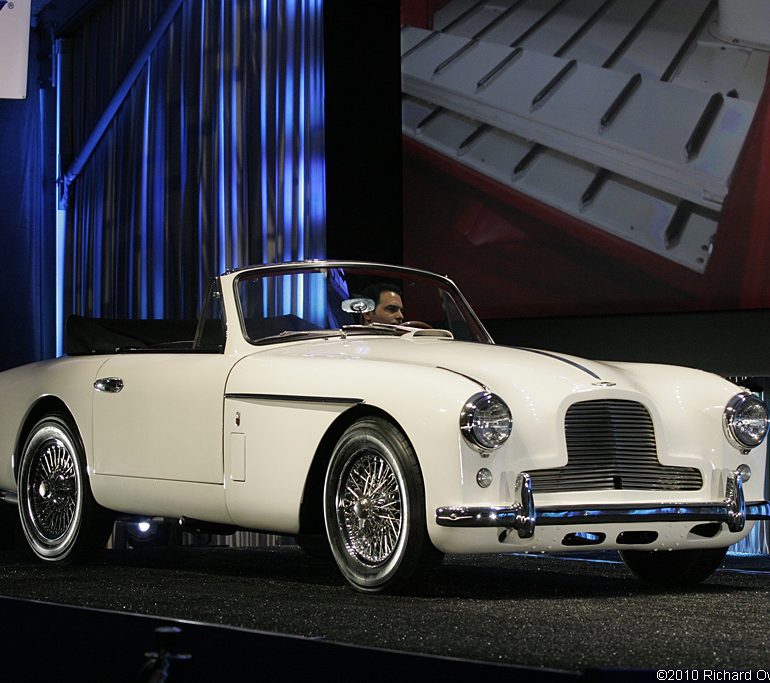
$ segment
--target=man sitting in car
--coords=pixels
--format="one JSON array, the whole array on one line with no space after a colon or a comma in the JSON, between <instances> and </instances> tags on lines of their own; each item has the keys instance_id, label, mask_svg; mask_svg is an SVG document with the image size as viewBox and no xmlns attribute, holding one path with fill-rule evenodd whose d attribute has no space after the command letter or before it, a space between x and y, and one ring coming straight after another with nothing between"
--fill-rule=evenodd
<instances>
[{"instance_id":1,"label":"man sitting in car","mask_svg":"<svg viewBox=\"0 0 770 683\"><path fill-rule=\"evenodd\" d=\"M375 310L362 313L363 324L381 323L386 324L399 325L404 322L403 304L401 290L394 285L386 283L379 283L368 286L362 293L361 297L370 299L375 302Z\"/></svg>"}]
</instances>

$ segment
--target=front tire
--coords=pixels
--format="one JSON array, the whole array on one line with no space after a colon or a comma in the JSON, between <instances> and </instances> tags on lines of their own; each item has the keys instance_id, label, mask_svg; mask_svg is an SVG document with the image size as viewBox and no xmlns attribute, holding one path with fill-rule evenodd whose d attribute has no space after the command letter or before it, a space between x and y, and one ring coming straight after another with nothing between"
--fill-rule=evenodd
<instances>
[{"instance_id":1,"label":"front tire","mask_svg":"<svg viewBox=\"0 0 770 683\"><path fill-rule=\"evenodd\" d=\"M395 591L401 589L441 557L430 542L427 532L423 480L414 451L404 435L387 420L371 417L359 420L346 430L336 445L327 470L324 491L324 511L326 529L332 554L343 575L359 591L370 593Z\"/></svg>"},{"instance_id":2,"label":"front tire","mask_svg":"<svg viewBox=\"0 0 770 683\"><path fill-rule=\"evenodd\" d=\"M710 577L722 563L727 552L727 547L671 551L648 551L626 550L619 553L629 570L644 582L657 586L672 587L685 587L695 585Z\"/></svg>"},{"instance_id":3,"label":"front tire","mask_svg":"<svg viewBox=\"0 0 770 683\"><path fill-rule=\"evenodd\" d=\"M20 462L18 480L19 513L23 532L32 551L42 560L63 562L82 558L89 553L104 547L112 527L112 516L97 504L92 495L86 474L86 465L81 442L63 415L51 415L38 422L32 429L24 447Z\"/></svg>"}]
</instances>

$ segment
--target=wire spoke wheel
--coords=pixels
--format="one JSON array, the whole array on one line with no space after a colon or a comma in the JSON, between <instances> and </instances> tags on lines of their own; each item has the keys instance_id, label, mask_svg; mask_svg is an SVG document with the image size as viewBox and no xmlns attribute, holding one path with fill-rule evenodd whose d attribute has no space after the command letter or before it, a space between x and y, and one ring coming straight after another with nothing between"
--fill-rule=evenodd
<instances>
[{"instance_id":1,"label":"wire spoke wheel","mask_svg":"<svg viewBox=\"0 0 770 683\"><path fill-rule=\"evenodd\" d=\"M381 417L366 417L354 423L342 434L333 451L327 471L324 490L324 517L329 546L333 557L343 575L358 590L369 593L399 590L408 584L439 556L428 539L425 509L424 485L418 462L411 444L397 427Z\"/></svg>"},{"instance_id":2,"label":"wire spoke wheel","mask_svg":"<svg viewBox=\"0 0 770 683\"><path fill-rule=\"evenodd\" d=\"M374 565L378 565L388 560L396 549L402 528L402 497L399 482L391 466L380 454L365 451L353 458L340 479L336 496L337 504L338 523L343 531L349 551L364 562Z\"/></svg>"},{"instance_id":3,"label":"wire spoke wheel","mask_svg":"<svg viewBox=\"0 0 770 683\"><path fill-rule=\"evenodd\" d=\"M27 495L30 512L30 518L39 536L50 542L60 539L69 529L76 514L79 503L79 485L73 455L60 439L52 439L44 443L33 456L27 486Z\"/></svg>"},{"instance_id":4,"label":"wire spoke wheel","mask_svg":"<svg viewBox=\"0 0 770 683\"><path fill-rule=\"evenodd\" d=\"M22 529L31 549L41 559L53 561L67 561L94 549L103 548L112 526L112 516L93 500L87 479L85 459L80 441L66 419L58 415L51 415L38 422L32 429L22 452L18 474L19 512Z\"/></svg>"}]
</instances>

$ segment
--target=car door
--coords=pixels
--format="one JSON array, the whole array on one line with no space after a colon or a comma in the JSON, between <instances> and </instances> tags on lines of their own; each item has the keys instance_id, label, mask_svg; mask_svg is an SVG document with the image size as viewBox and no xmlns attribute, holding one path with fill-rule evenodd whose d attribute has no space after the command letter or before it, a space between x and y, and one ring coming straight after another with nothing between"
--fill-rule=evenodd
<instances>
[{"instance_id":1,"label":"car door","mask_svg":"<svg viewBox=\"0 0 770 683\"><path fill-rule=\"evenodd\" d=\"M224 385L233 361L220 354L175 353L171 354L135 353L112 356L101 368L99 380L108 385L120 383L120 391L94 388L94 459L95 473L194 482L223 483L222 429Z\"/></svg>"},{"instance_id":2,"label":"car door","mask_svg":"<svg viewBox=\"0 0 770 683\"><path fill-rule=\"evenodd\" d=\"M111 356L100 369L94 385L93 416L93 444L95 473L101 475L111 475L191 482L223 483L223 415L225 382L235 360L224 354L225 327L218 281L214 280L210 287L194 340L166 342L157 349L143 347Z\"/></svg>"}]
</instances>

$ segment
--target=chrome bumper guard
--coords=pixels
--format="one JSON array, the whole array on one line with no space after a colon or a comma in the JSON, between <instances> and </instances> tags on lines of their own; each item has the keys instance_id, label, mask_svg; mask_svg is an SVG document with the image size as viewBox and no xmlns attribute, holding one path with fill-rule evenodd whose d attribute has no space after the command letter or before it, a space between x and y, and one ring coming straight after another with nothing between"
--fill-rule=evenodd
<instances>
[{"instance_id":1,"label":"chrome bumper guard","mask_svg":"<svg viewBox=\"0 0 770 683\"><path fill-rule=\"evenodd\" d=\"M536 508L533 499L531 477L526 472L517 475L513 505L496 507L472 506L444 507L436 509L436 522L439 526L465 528L472 527L494 527L517 531L520 538L532 538L537 526L572 525L586 525L618 523L665 522L725 522L731 532L738 532L743 529L747 520L770 519L770 501L745 503L743 489L743 479L740 472L726 471L725 499L720 503L667 504L630 506L610 504L587 507L567 507L547 506Z\"/></svg>"}]
</instances>

